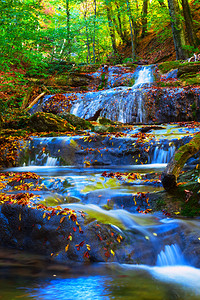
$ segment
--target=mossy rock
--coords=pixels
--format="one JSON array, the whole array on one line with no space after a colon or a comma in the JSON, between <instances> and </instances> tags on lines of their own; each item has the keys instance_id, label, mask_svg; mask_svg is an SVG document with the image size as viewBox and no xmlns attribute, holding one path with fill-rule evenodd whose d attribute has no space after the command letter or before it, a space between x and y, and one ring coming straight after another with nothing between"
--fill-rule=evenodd
<instances>
[{"instance_id":1,"label":"mossy rock","mask_svg":"<svg viewBox=\"0 0 200 300\"><path fill-rule=\"evenodd\" d=\"M97 123L98 122L102 125L113 125L117 124L113 121L104 117L100 117L97 119Z\"/></svg>"},{"instance_id":2,"label":"mossy rock","mask_svg":"<svg viewBox=\"0 0 200 300\"><path fill-rule=\"evenodd\" d=\"M168 62L164 62L158 65L159 70L164 74L168 72L173 69L177 69L180 66L181 62L182 61L166 61Z\"/></svg>"},{"instance_id":3,"label":"mossy rock","mask_svg":"<svg viewBox=\"0 0 200 300\"><path fill-rule=\"evenodd\" d=\"M183 74L180 79L181 79L182 83L185 85L200 85L200 75L197 73L190 73L192 74L188 73L190 74L186 73L188 74Z\"/></svg>"},{"instance_id":4,"label":"mossy rock","mask_svg":"<svg viewBox=\"0 0 200 300\"><path fill-rule=\"evenodd\" d=\"M189 73L195 74L199 72L200 68L200 65L192 64L187 65L187 63L185 66L185 64L181 66L180 65L178 69L177 76L179 79L182 75L186 75L187 73L187 77Z\"/></svg>"},{"instance_id":5,"label":"mossy rock","mask_svg":"<svg viewBox=\"0 0 200 300\"><path fill-rule=\"evenodd\" d=\"M58 116L65 120L69 123L73 125L77 130L80 130L93 129L93 125L88 121L86 121L86 120L74 115L67 112L62 113L58 114Z\"/></svg>"},{"instance_id":6,"label":"mossy rock","mask_svg":"<svg viewBox=\"0 0 200 300\"><path fill-rule=\"evenodd\" d=\"M178 78L181 74L185 73L185 71L188 67L188 70L192 70L194 66L194 70L197 66L197 68L200 68L200 63L199 61L195 62L183 62L182 60L178 60L176 61L169 61L158 64L158 69L164 74L170 71L171 70L176 69L180 70L180 75L178 75ZM187 71L186 73L188 73Z\"/></svg>"},{"instance_id":7,"label":"mossy rock","mask_svg":"<svg viewBox=\"0 0 200 300\"><path fill-rule=\"evenodd\" d=\"M41 113L36 113L29 117L28 121L28 125L32 131L33 130L39 132L48 132L52 131L57 132L72 131L74 130L73 126L66 121L61 118L60 117L50 113L46 113L40 112Z\"/></svg>"}]
</instances>

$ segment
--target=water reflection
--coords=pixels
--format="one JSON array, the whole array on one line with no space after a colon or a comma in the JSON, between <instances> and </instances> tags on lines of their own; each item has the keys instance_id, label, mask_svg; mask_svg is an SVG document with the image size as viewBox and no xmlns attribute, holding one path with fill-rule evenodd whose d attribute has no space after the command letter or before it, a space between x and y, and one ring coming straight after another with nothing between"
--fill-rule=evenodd
<instances>
[{"instance_id":1,"label":"water reflection","mask_svg":"<svg viewBox=\"0 0 200 300\"><path fill-rule=\"evenodd\" d=\"M60 265L50 265L40 257L36 258L31 256L28 259L28 254L24 257L21 252L16 253L12 261L10 256L14 254L11 250L6 262L9 267L2 267L3 258L0 261L0 299L7 300L14 300L18 299L57 300L80 300L84 299L91 300L95 299L108 300L119 300L123 299L132 300L196 300L200 299L200 270L189 266L150 267L145 265L120 265L116 263L108 264L81 265L71 268ZM37 264L37 268L27 262L34 260ZM24 264L24 260L28 263ZM8 264L9 259L11 264Z\"/></svg>"},{"instance_id":2,"label":"water reflection","mask_svg":"<svg viewBox=\"0 0 200 300\"><path fill-rule=\"evenodd\" d=\"M181 271L182 275L180 275L180 269L176 271L176 267L171 268L171 276L167 279L170 273L169 269L165 275L166 268L149 268L145 266L143 267L145 268L135 267L132 270L128 269L124 272L121 272L115 268L111 274L103 275L92 275L87 277L69 278L59 278L47 281L26 290L31 296L39 300L54 299L61 300L65 299L69 300L80 299L100 299L105 300L109 299L154 300L185 300L190 299L194 300L199 299L198 291L199 285L196 278L193 285L189 286L189 289L184 287L184 282L178 280L179 278L186 279L186 275L189 274L189 278L191 279L198 275L199 280L199 271L195 271L196 269L187 267L186 271L183 266ZM162 274L161 278L159 278L159 274Z\"/></svg>"},{"instance_id":3,"label":"water reflection","mask_svg":"<svg viewBox=\"0 0 200 300\"><path fill-rule=\"evenodd\" d=\"M94 276L90 277L82 277L76 278L58 279L52 280L41 285L28 290L32 296L39 300L43 300L56 299L61 300L65 299L69 300L80 299L104 299L106 300L111 298L108 296L104 285L105 281L109 281L109 278L105 276Z\"/></svg>"}]
</instances>

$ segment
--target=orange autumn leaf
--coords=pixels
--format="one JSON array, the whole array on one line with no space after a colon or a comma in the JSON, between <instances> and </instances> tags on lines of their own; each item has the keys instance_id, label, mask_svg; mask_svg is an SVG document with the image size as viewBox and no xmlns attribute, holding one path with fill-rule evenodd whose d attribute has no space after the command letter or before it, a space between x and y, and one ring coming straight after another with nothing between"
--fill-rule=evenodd
<instances>
[{"instance_id":1,"label":"orange autumn leaf","mask_svg":"<svg viewBox=\"0 0 200 300\"><path fill-rule=\"evenodd\" d=\"M66 217L65 216L60 219L60 223L63 223Z\"/></svg>"},{"instance_id":2,"label":"orange autumn leaf","mask_svg":"<svg viewBox=\"0 0 200 300\"><path fill-rule=\"evenodd\" d=\"M69 243L65 248L65 252L67 252L69 248Z\"/></svg>"}]
</instances>

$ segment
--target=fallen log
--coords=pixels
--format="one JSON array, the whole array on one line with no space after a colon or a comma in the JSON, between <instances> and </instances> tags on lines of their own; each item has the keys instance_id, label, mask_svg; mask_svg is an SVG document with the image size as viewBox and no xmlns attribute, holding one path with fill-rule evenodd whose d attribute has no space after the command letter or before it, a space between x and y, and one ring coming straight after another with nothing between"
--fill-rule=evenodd
<instances>
[{"instance_id":1,"label":"fallen log","mask_svg":"<svg viewBox=\"0 0 200 300\"><path fill-rule=\"evenodd\" d=\"M188 159L197 153L200 149L200 133L199 133L195 135L195 136L190 142L184 145L179 148L171 159L166 168L163 172L161 176L161 178L162 184L165 190L172 193L177 186L177 179L179 175L180 172Z\"/></svg>"},{"instance_id":2,"label":"fallen log","mask_svg":"<svg viewBox=\"0 0 200 300\"><path fill-rule=\"evenodd\" d=\"M43 92L34 99L29 105L26 110L28 110L39 101L39 99L45 95L46 94L46 90L45 92Z\"/></svg>"}]
</instances>

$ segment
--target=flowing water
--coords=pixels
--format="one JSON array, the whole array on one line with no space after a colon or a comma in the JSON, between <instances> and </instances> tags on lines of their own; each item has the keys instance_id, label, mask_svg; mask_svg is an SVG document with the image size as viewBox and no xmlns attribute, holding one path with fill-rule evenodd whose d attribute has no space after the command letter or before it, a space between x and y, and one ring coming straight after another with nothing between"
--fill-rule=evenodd
<instances>
[{"instance_id":1,"label":"flowing water","mask_svg":"<svg viewBox=\"0 0 200 300\"><path fill-rule=\"evenodd\" d=\"M117 223L112 225L121 230L117 226L119 222L129 231L136 234L137 239L132 242L138 244L138 264L101 263L90 265L78 265L70 266L50 263L46 258L15 250L0 248L0 299L6 300L15 299L35 299L39 300L50 299L91 299L172 300L193 300L200 299L200 270L193 266L194 258L186 246L190 239L183 235L185 231L197 235L195 245L199 244L200 228L199 221L189 221L170 219L161 214L150 215L140 214L136 212L137 205L132 201L140 193L153 192L163 190L158 177L180 144L188 141L197 129L179 127L175 124L169 124L150 131L153 139L148 138L144 145L145 151L133 159L133 155L130 150L137 142L135 135L140 132L142 126L135 126L128 130L124 129L125 137L110 136L106 137L98 137L93 133L84 136L40 138L35 137L27 145L21 167L9 169L8 171L22 172L26 171L35 172L42 177L41 181L46 187L47 191L39 192L43 201L48 201L49 196L59 199L59 205L70 208L98 213L108 221L115 219ZM131 88L122 87L99 92L86 94L75 102L71 112L82 117L90 117L91 111L97 110L103 107L103 116L124 122L130 122L134 120L141 124L145 118L143 107L142 87L151 84L153 79L151 66L137 68L135 85ZM136 174L132 180L110 178L102 175L116 172L123 174ZM142 252L147 256L148 264L144 265L139 262ZM111 202L112 206L108 212L103 207ZM144 164L137 163L143 154ZM148 149L148 157L144 156ZM114 83L110 82L110 88ZM112 99L108 104L108 98Z\"/></svg>"},{"instance_id":2,"label":"flowing water","mask_svg":"<svg viewBox=\"0 0 200 300\"><path fill-rule=\"evenodd\" d=\"M70 112L76 115L87 119L92 117L97 110L101 110L100 115L107 118L112 120L117 121L124 123L129 123L133 122L140 123L145 122L145 110L143 106L144 95L142 92L141 88L145 86L149 86L153 81L153 66L146 67L139 67L136 71L136 79L135 84L131 88L125 87L120 87L114 88L107 90L94 93L87 93L79 97L73 104Z\"/></svg>"}]
</instances>

